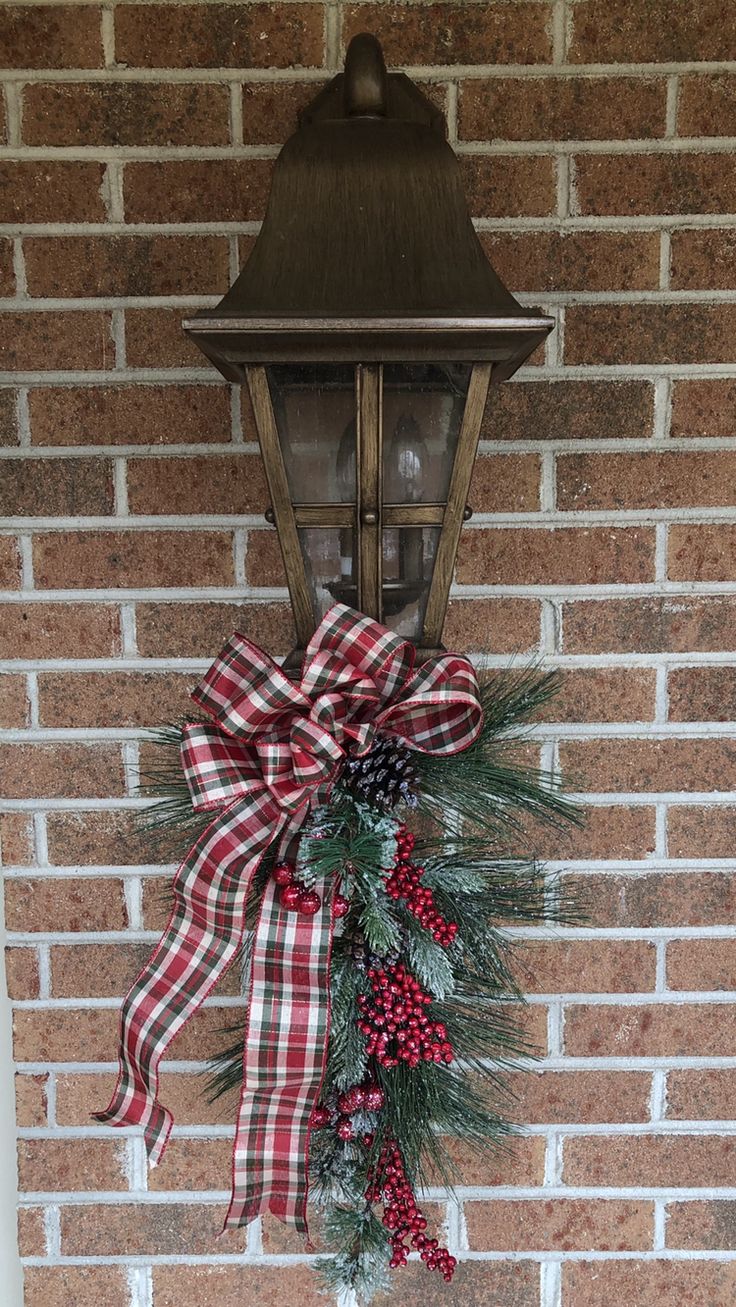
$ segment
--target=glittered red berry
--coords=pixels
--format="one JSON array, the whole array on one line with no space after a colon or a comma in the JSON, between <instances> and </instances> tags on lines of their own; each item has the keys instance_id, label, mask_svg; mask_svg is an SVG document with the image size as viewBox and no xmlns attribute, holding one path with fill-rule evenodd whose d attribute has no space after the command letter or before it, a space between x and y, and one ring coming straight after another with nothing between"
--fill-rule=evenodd
<instances>
[{"instance_id":1,"label":"glittered red berry","mask_svg":"<svg viewBox=\"0 0 736 1307\"><path fill-rule=\"evenodd\" d=\"M341 1140L348 1142L355 1138L355 1133L352 1125L349 1119L345 1117L338 1122L336 1129L336 1133Z\"/></svg>"},{"instance_id":2,"label":"glittered red berry","mask_svg":"<svg viewBox=\"0 0 736 1307\"><path fill-rule=\"evenodd\" d=\"M334 898L334 914L336 918L342 918L347 914L350 908L350 904L347 898L338 893Z\"/></svg>"},{"instance_id":3,"label":"glittered red berry","mask_svg":"<svg viewBox=\"0 0 736 1307\"><path fill-rule=\"evenodd\" d=\"M272 875L274 880L279 886L284 887L293 883L294 879L294 870L292 866L286 863L275 865Z\"/></svg>"},{"instance_id":4,"label":"glittered red berry","mask_svg":"<svg viewBox=\"0 0 736 1307\"><path fill-rule=\"evenodd\" d=\"M314 915L319 911L321 905L321 900L318 894L314 891L308 891L300 890L297 906L298 913L309 916Z\"/></svg>"},{"instance_id":5,"label":"glittered red berry","mask_svg":"<svg viewBox=\"0 0 736 1307\"><path fill-rule=\"evenodd\" d=\"M287 885L281 889L279 899L281 906L290 911L300 910L300 906L303 892L300 886L292 883Z\"/></svg>"},{"instance_id":6,"label":"glittered red berry","mask_svg":"<svg viewBox=\"0 0 736 1307\"><path fill-rule=\"evenodd\" d=\"M313 1129L321 1129L330 1124L331 1116L330 1111L324 1107L318 1106L313 1109L310 1118L310 1123Z\"/></svg>"},{"instance_id":7,"label":"glittered red berry","mask_svg":"<svg viewBox=\"0 0 736 1307\"><path fill-rule=\"evenodd\" d=\"M373 1112L378 1112L383 1108L385 1101L384 1091L377 1085L368 1087L365 1092L364 1104L363 1105L366 1111Z\"/></svg>"}]
</instances>

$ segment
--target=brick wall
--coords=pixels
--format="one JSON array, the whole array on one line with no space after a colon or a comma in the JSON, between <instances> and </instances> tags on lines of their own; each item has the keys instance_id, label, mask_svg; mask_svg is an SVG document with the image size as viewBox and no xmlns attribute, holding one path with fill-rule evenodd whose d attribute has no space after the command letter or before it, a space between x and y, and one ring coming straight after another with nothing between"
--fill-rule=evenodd
<instances>
[{"instance_id":1,"label":"brick wall","mask_svg":"<svg viewBox=\"0 0 736 1307\"><path fill-rule=\"evenodd\" d=\"M546 352L493 397L445 636L493 667L522 649L565 671L565 694L538 734L543 758L560 760L591 807L586 831L543 847L556 866L586 878L593 907L590 925L529 944L531 1023L545 1054L539 1070L519 1080L519 1114L530 1130L492 1174L468 1158L457 1203L442 1211L461 1267L452 1290L413 1269L396 1276L396 1301L522 1307L732 1303L736 1290L736 1129L732 1124L736 1064L736 746L728 719L736 713L736 302L730 290L736 270L736 77L734 16L721 0L513 0L509 3L42 3L0 6L0 47L6 52L0 173L1 416L0 547L0 776L10 992L15 1001L22 1247L29 1307L184 1307L196 1303L319 1303L298 1241L276 1223L215 1243L228 1183L229 1116L206 1106L195 1074L239 1000L233 989L211 1000L173 1048L164 1088L178 1125L165 1163L147 1176L140 1139L89 1123L110 1090L118 1001L160 926L166 851L151 855L134 830L141 728L178 713L191 686L235 624L279 653L290 646L290 619L247 408L181 336L180 318L224 292L258 228L273 157L301 105L339 64L346 37L368 27L383 38L390 63L408 67L445 107L478 227L495 264L513 289L558 318Z\"/></svg>"}]
</instances>

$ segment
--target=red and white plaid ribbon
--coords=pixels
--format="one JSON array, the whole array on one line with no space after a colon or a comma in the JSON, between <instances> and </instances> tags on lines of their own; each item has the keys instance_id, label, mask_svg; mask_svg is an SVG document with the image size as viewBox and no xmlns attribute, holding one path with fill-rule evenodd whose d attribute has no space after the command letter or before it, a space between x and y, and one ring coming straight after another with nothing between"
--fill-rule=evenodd
<instances>
[{"instance_id":1,"label":"red and white plaid ribbon","mask_svg":"<svg viewBox=\"0 0 736 1307\"><path fill-rule=\"evenodd\" d=\"M290 681L268 655L241 635L232 636L191 697L213 722L186 725L183 732L182 763L195 810L213 810L217 815L186 856L174 879L174 907L164 935L124 1001L121 1017L120 1072L111 1104L97 1119L111 1124L143 1124L149 1156L154 1165L163 1153L173 1121L158 1099L158 1067L166 1048L233 961L243 937L246 906L253 876L266 849L276 842L280 858L293 849L311 806L325 802L346 755L367 753L378 731L424 753L455 754L471 745L482 725L476 675L466 658L449 654L430 659L413 673L415 648L373 620L340 604L328 611L306 649L300 681ZM280 908L275 883L270 879L263 896L254 938L244 1056L243 1089L234 1149L233 1194L225 1225L243 1225L266 1210L306 1232L308 1122L323 1079L329 1024L329 970L332 935L332 883L323 886L321 910L312 918Z\"/></svg>"}]
</instances>

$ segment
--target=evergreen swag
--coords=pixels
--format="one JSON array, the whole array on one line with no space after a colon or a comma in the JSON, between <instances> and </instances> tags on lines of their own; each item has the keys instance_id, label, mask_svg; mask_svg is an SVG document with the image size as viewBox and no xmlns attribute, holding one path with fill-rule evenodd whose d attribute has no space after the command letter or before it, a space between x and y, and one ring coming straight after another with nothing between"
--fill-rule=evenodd
<instances>
[{"instance_id":1,"label":"evergreen swag","mask_svg":"<svg viewBox=\"0 0 736 1307\"><path fill-rule=\"evenodd\" d=\"M309 1170L311 1199L322 1208L325 1237L335 1254L318 1262L323 1281L329 1290L351 1288L364 1303L388 1284L388 1269L403 1265L413 1247L428 1267L450 1279L456 1262L426 1230L415 1196L420 1187L453 1184L454 1168L447 1142L459 1138L479 1150L498 1150L511 1131L503 1073L534 1055L510 1006L524 1000L514 970L514 942L505 925L570 922L577 915L575 901L533 857L509 851L526 847L525 825L529 820L562 828L580 816L550 776L518 763L518 745L532 716L557 692L557 677L532 668L492 674L480 688L485 721L479 739L463 753L447 758L417 754L380 737L366 758L348 761L326 807L316 810L303 830L296 867L278 866L266 855L257 876L277 878L285 908L304 911L334 882L336 927L331 968L331 1027L322 1095L311 1122ZM178 762L179 728L170 727L156 735L169 757L144 788L159 800L147 813L150 828L178 828L188 840L200 833L208 818L193 813ZM213 1063L211 1085L214 1097L239 1088L242 1077L242 1029L232 1027L222 1033L235 1041ZM403 821L411 813L416 832L410 833ZM247 978L247 947L241 961Z\"/></svg>"}]
</instances>

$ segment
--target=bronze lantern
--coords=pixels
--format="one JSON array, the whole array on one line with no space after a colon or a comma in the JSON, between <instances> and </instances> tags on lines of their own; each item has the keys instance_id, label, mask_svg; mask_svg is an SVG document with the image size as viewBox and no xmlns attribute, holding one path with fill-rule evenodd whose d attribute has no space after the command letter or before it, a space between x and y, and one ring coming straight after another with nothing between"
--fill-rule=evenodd
<instances>
[{"instance_id":1,"label":"bronze lantern","mask_svg":"<svg viewBox=\"0 0 736 1307\"><path fill-rule=\"evenodd\" d=\"M184 322L184 329L228 380L248 384L271 498L267 518L278 531L300 647L306 643L326 609L339 599L394 628L424 653L439 647L453 569L489 384L510 377L552 330L553 319L519 305L490 266L472 225L442 114L404 73L387 74L379 42L366 33L351 40L343 73L333 78L301 114L299 126L276 160L265 220L246 265L220 304Z\"/></svg>"}]
</instances>

